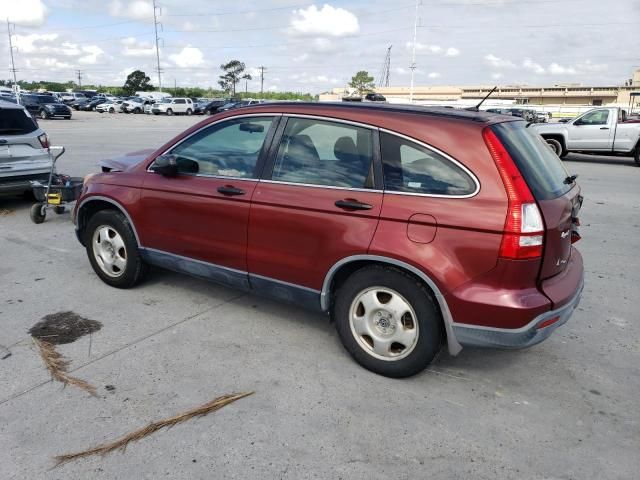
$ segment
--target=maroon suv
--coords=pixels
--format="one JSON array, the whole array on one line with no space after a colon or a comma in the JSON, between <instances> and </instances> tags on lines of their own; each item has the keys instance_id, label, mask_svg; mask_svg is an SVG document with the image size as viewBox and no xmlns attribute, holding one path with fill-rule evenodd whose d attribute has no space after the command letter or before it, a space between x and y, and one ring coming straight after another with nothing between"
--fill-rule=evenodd
<instances>
[{"instance_id":1,"label":"maroon suv","mask_svg":"<svg viewBox=\"0 0 640 480\"><path fill-rule=\"evenodd\" d=\"M108 284L123 289L138 284L150 263L329 313L347 350L364 367L381 374L399 378L417 373L430 363L445 341L451 354L457 354L463 345L513 348L528 347L545 339L569 318L579 300L583 285L582 257L572 245L579 237L580 188L540 137L522 119L471 111L364 104L357 105L272 103L229 111L204 120L152 153L139 152L108 163L101 173L88 178L74 214L77 234L97 275Z\"/></svg>"}]
</instances>

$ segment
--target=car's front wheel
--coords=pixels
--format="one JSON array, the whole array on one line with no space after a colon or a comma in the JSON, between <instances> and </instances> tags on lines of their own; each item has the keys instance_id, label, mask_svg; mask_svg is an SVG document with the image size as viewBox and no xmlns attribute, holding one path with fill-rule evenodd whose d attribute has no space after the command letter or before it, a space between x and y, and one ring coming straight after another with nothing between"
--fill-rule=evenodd
<instances>
[{"instance_id":1,"label":"car's front wheel","mask_svg":"<svg viewBox=\"0 0 640 480\"><path fill-rule=\"evenodd\" d=\"M636 166L640 167L640 145L639 145L636 147L634 159L636 164Z\"/></svg>"},{"instance_id":2,"label":"car's front wheel","mask_svg":"<svg viewBox=\"0 0 640 480\"><path fill-rule=\"evenodd\" d=\"M443 338L441 318L430 293L423 284L411 276L393 268L375 265L361 269L352 274L339 288L335 300L333 315L338 333L345 348L357 362L369 370L385 376L399 378L414 375L428 366L440 350Z\"/></svg>"},{"instance_id":3,"label":"car's front wheel","mask_svg":"<svg viewBox=\"0 0 640 480\"><path fill-rule=\"evenodd\" d=\"M173 114L173 110L169 108L169 109L166 110L166 114L169 116L172 116Z\"/></svg>"},{"instance_id":4,"label":"car's front wheel","mask_svg":"<svg viewBox=\"0 0 640 480\"><path fill-rule=\"evenodd\" d=\"M39 115L40 118L44 120L45 120L49 118L49 114L43 109L44 110L40 110Z\"/></svg>"},{"instance_id":5,"label":"car's front wheel","mask_svg":"<svg viewBox=\"0 0 640 480\"><path fill-rule=\"evenodd\" d=\"M142 280L146 271L146 266L140 256L135 236L127 218L122 213L112 210L101 210L90 218L85 233L85 246L91 264L96 274L108 285L118 288L131 288Z\"/></svg>"}]
</instances>

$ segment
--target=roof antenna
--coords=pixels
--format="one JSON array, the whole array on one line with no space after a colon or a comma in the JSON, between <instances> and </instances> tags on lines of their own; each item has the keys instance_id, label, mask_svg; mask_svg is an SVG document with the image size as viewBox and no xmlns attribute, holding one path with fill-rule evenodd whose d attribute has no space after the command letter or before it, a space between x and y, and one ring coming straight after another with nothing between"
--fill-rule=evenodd
<instances>
[{"instance_id":1,"label":"roof antenna","mask_svg":"<svg viewBox=\"0 0 640 480\"><path fill-rule=\"evenodd\" d=\"M497 86L494 86L492 90L475 106L466 108L466 110L472 111L479 112L479 107L485 102L488 97L492 95L492 94L497 88Z\"/></svg>"}]
</instances>

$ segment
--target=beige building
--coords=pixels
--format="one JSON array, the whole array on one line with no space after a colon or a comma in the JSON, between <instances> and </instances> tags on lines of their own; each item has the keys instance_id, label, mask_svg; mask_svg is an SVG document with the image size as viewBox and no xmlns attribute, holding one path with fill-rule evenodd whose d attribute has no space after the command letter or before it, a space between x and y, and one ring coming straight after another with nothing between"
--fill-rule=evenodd
<instances>
[{"instance_id":1,"label":"beige building","mask_svg":"<svg viewBox=\"0 0 640 480\"><path fill-rule=\"evenodd\" d=\"M491 103L507 103L526 104L538 106L572 107L609 105L630 106L631 92L640 92L640 69L634 72L633 77L627 85L621 86L583 86L576 84L538 87L519 85L510 85L498 86L497 90L491 95ZM493 86L436 86L432 87L414 87L413 99L419 103L434 103L471 105L478 102L490 92ZM401 103L409 101L410 96L410 87L377 87L376 92L385 96L388 101ZM340 101L345 94L345 88L335 88L329 93L320 95L320 101ZM640 107L640 97L634 96L635 107Z\"/></svg>"}]
</instances>

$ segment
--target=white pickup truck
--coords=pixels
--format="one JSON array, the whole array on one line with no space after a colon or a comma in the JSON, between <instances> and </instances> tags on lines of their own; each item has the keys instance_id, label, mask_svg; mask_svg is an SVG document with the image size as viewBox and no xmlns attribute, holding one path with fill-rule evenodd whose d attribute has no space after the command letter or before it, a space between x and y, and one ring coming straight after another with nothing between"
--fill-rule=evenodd
<instances>
[{"instance_id":1,"label":"white pickup truck","mask_svg":"<svg viewBox=\"0 0 640 480\"><path fill-rule=\"evenodd\" d=\"M627 120L626 111L615 107L593 109L565 123L535 124L530 127L535 129L547 142L561 159L570 152L579 152L606 155L621 155L634 157L636 165L640 166L640 122L636 120Z\"/></svg>"}]
</instances>

